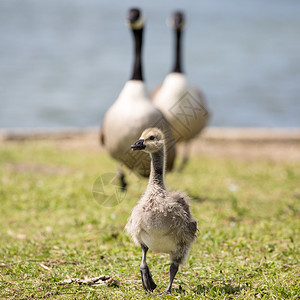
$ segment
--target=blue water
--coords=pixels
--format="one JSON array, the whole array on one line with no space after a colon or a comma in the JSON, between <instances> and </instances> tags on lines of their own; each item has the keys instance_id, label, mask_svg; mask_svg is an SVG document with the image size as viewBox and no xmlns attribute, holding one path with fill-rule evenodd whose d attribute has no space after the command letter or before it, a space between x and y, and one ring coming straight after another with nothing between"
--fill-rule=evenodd
<instances>
[{"instance_id":1,"label":"blue water","mask_svg":"<svg viewBox=\"0 0 300 300\"><path fill-rule=\"evenodd\" d=\"M100 125L106 110L114 101L131 74L132 56L132 37L125 23L127 8L137 5L143 9L147 24L145 34L144 57L144 68L146 81L149 91L161 82L172 66L172 49L173 37L166 23L166 18L176 9L184 9L188 22L184 37L184 68L190 81L202 89L206 96L208 105L213 114L210 125L217 126L239 126L300 127L300 0L227 0L226 4L221 0L182 1L176 0L155 1L53 0L49 1L35 0L0 0L0 128L31 127L53 127L70 126L83 127Z\"/></svg>"}]
</instances>

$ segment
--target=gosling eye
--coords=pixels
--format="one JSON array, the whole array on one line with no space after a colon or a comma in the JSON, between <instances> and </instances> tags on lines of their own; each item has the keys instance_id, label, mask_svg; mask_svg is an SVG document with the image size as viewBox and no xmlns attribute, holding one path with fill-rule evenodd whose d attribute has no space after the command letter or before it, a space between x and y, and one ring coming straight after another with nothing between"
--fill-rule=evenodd
<instances>
[{"instance_id":1,"label":"gosling eye","mask_svg":"<svg viewBox=\"0 0 300 300\"><path fill-rule=\"evenodd\" d=\"M154 136L150 136L149 138L150 140L154 140Z\"/></svg>"}]
</instances>

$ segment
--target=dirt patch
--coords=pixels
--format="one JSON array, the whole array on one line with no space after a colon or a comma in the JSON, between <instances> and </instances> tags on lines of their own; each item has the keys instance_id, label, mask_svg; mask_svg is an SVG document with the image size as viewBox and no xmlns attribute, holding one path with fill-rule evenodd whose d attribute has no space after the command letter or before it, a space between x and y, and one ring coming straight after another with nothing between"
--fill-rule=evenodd
<instances>
[{"instance_id":1,"label":"dirt patch","mask_svg":"<svg viewBox=\"0 0 300 300\"><path fill-rule=\"evenodd\" d=\"M262 159L268 159L274 161L300 161L300 129L277 129L255 128L215 128L211 127L206 129L204 133L192 142L192 151L194 154L199 153L214 157L232 157L249 160Z\"/></svg>"},{"instance_id":2,"label":"dirt patch","mask_svg":"<svg viewBox=\"0 0 300 300\"><path fill-rule=\"evenodd\" d=\"M193 155L201 154L206 156L217 157L232 157L249 160L262 159L268 159L274 161L300 161L300 129L296 128L289 129L263 128L228 128L208 127L204 132L190 143L188 147ZM105 151L100 145L98 128L90 128L88 129L63 129L58 132L44 132L41 130L33 132L4 132L0 133L0 141L5 142L19 142L31 140L45 140L50 141L61 149L69 150L73 149L95 151ZM183 146L179 145L178 149L180 154L183 150ZM26 169L31 167L25 166L22 167ZM53 170L49 172L57 172Z\"/></svg>"},{"instance_id":3,"label":"dirt patch","mask_svg":"<svg viewBox=\"0 0 300 300\"><path fill-rule=\"evenodd\" d=\"M284 161L288 162L295 161L300 161L300 143L283 143L252 141L253 142L230 141L211 141L203 139L204 140L196 141L192 144L193 149L192 153L195 154L200 153L207 156L216 157L233 157L246 160L267 159L273 161Z\"/></svg>"}]
</instances>

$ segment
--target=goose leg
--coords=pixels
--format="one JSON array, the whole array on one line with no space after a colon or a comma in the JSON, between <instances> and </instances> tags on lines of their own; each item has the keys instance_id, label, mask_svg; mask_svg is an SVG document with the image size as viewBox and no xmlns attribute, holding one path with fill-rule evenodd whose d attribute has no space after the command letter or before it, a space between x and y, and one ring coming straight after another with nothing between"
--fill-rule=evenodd
<instances>
[{"instance_id":1,"label":"goose leg","mask_svg":"<svg viewBox=\"0 0 300 300\"><path fill-rule=\"evenodd\" d=\"M125 175L120 166L119 166L117 171L117 175L119 179L121 188L121 189L124 193L127 189L127 182L125 180Z\"/></svg>"},{"instance_id":2,"label":"goose leg","mask_svg":"<svg viewBox=\"0 0 300 300\"><path fill-rule=\"evenodd\" d=\"M171 292L172 284L179 267L179 264L175 262L172 262L170 266L170 280L168 286L164 292L161 294L171 294Z\"/></svg>"},{"instance_id":3,"label":"goose leg","mask_svg":"<svg viewBox=\"0 0 300 300\"><path fill-rule=\"evenodd\" d=\"M148 291L152 292L156 287L156 285L152 278L150 271L146 262L146 256L148 249L149 248L144 245L141 245L142 253L142 259L140 267L141 276L142 280L143 288L146 290L144 291Z\"/></svg>"},{"instance_id":4,"label":"goose leg","mask_svg":"<svg viewBox=\"0 0 300 300\"><path fill-rule=\"evenodd\" d=\"M190 150L190 146L186 141L183 145L183 155L182 160L178 168L178 172L182 172L185 167L186 166L189 159Z\"/></svg>"}]
</instances>

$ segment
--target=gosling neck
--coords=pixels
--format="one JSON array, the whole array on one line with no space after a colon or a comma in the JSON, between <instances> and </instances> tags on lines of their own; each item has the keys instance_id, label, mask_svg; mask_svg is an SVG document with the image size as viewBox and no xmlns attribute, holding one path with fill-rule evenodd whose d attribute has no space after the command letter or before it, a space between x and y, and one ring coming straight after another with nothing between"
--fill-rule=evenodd
<instances>
[{"instance_id":1,"label":"gosling neck","mask_svg":"<svg viewBox=\"0 0 300 300\"><path fill-rule=\"evenodd\" d=\"M151 170L150 174L148 187L151 188L154 186L162 189L166 189L164 180L165 174L165 149L162 149L157 152L153 153L150 154L151 158Z\"/></svg>"},{"instance_id":2,"label":"gosling neck","mask_svg":"<svg viewBox=\"0 0 300 300\"><path fill-rule=\"evenodd\" d=\"M143 81L142 64L142 52L143 32L143 28L139 29L134 29L132 30L134 39L135 46L134 61L133 71L132 73L131 80L139 80Z\"/></svg>"},{"instance_id":3,"label":"gosling neck","mask_svg":"<svg viewBox=\"0 0 300 300\"><path fill-rule=\"evenodd\" d=\"M181 29L176 29L175 32L175 60L173 70L173 72L179 73L183 73L182 66L182 60L181 56L182 52L181 41L182 33Z\"/></svg>"}]
</instances>

